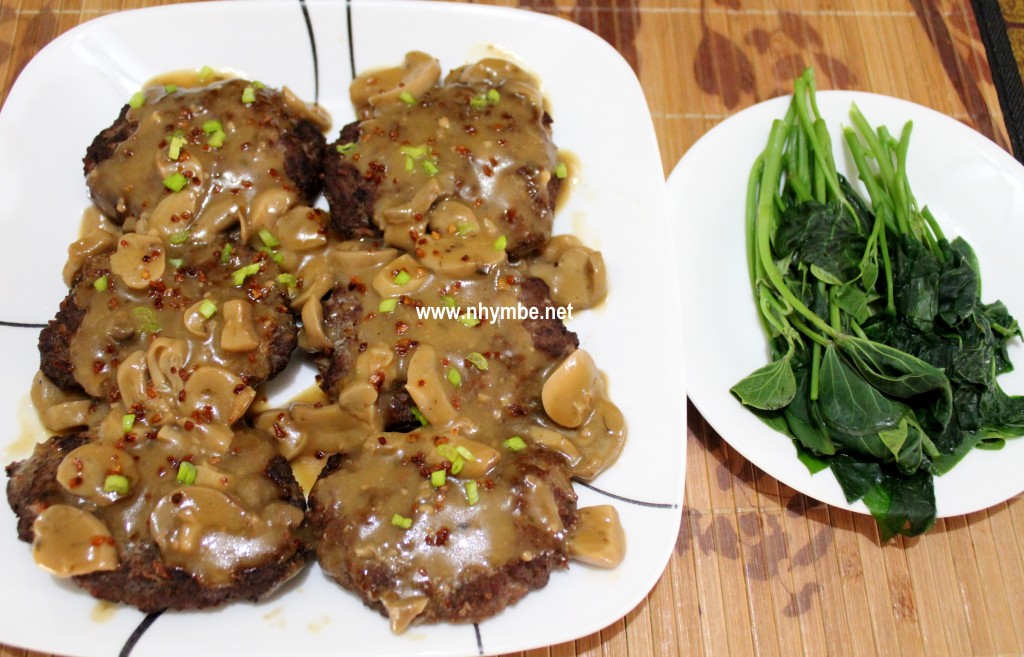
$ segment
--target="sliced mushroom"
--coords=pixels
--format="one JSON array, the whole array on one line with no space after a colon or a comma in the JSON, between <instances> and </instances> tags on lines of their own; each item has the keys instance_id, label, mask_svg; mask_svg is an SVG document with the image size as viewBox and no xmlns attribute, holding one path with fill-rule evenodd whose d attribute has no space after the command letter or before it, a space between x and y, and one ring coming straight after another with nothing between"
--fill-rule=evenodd
<instances>
[{"instance_id":1,"label":"sliced mushroom","mask_svg":"<svg viewBox=\"0 0 1024 657\"><path fill-rule=\"evenodd\" d=\"M121 477L131 486L138 482L137 471L132 456L110 444L92 442L78 447L65 456L57 468L56 479L66 491L99 506L109 506L128 493L107 489L113 487L107 484L109 476Z\"/></svg>"},{"instance_id":2,"label":"sliced mushroom","mask_svg":"<svg viewBox=\"0 0 1024 657\"><path fill-rule=\"evenodd\" d=\"M209 318L202 312L211 307L212 301L205 298L188 307L183 314L183 322L186 329L190 334L199 338L204 338L210 336L212 314ZM214 304L213 308L217 308Z\"/></svg>"},{"instance_id":3,"label":"sliced mushroom","mask_svg":"<svg viewBox=\"0 0 1024 657\"><path fill-rule=\"evenodd\" d=\"M591 480L608 467L617 459L625 442L626 434L625 418L617 406L607 399L602 398L596 402L593 412L578 433L575 443L584 456L584 460L575 469L574 476L585 481Z\"/></svg>"},{"instance_id":4,"label":"sliced mushroom","mask_svg":"<svg viewBox=\"0 0 1024 657\"><path fill-rule=\"evenodd\" d=\"M481 229L481 223L471 209L463 203L449 199L445 199L438 202L431 208L428 221L430 229L442 235L456 235L464 237L479 233Z\"/></svg>"},{"instance_id":5,"label":"sliced mushroom","mask_svg":"<svg viewBox=\"0 0 1024 657\"><path fill-rule=\"evenodd\" d=\"M542 390L542 403L545 411L552 420L567 428L578 428L589 415L595 401L603 395L603 380L591 356L585 350L579 349L570 354L545 381Z\"/></svg>"},{"instance_id":6,"label":"sliced mushroom","mask_svg":"<svg viewBox=\"0 0 1024 657\"><path fill-rule=\"evenodd\" d=\"M120 564L118 552L109 529L99 518L84 510L72 506L59 504L48 507L38 515L33 524L32 554L36 564L57 577L64 578L96 572L115 570Z\"/></svg>"},{"instance_id":7,"label":"sliced mushroom","mask_svg":"<svg viewBox=\"0 0 1024 657\"><path fill-rule=\"evenodd\" d=\"M607 296L606 270L602 254L585 246L576 237L569 235L559 235L551 239L541 250L537 259L528 266L529 273L545 281L550 288L552 301L557 305L583 309L594 307Z\"/></svg>"},{"instance_id":8,"label":"sliced mushroom","mask_svg":"<svg viewBox=\"0 0 1024 657\"><path fill-rule=\"evenodd\" d=\"M192 224L190 237L197 243L210 243L219 235L226 233L236 225L241 223L242 213L236 196L225 195L211 199Z\"/></svg>"},{"instance_id":9,"label":"sliced mushroom","mask_svg":"<svg viewBox=\"0 0 1024 657\"><path fill-rule=\"evenodd\" d=\"M368 116L372 109L402 102L401 93L407 92L417 99L436 84L440 78L441 70L439 62L428 54L416 51L406 53L402 66L364 73L356 77L350 86L350 99L362 118Z\"/></svg>"},{"instance_id":10,"label":"sliced mushroom","mask_svg":"<svg viewBox=\"0 0 1024 657\"><path fill-rule=\"evenodd\" d=\"M241 418L255 397L255 390L244 383L240 378L224 368L213 365L202 365L193 371L184 386L183 410L189 415L194 411L209 412L215 422L231 425Z\"/></svg>"},{"instance_id":11,"label":"sliced mushroom","mask_svg":"<svg viewBox=\"0 0 1024 657\"><path fill-rule=\"evenodd\" d=\"M145 220L140 220L136 227L138 232L156 236L168 242L175 235L190 230L190 225L196 210L196 194L190 189L164 197L157 205Z\"/></svg>"},{"instance_id":12,"label":"sliced mushroom","mask_svg":"<svg viewBox=\"0 0 1024 657\"><path fill-rule=\"evenodd\" d=\"M275 235L280 242L283 249L294 251L305 251L321 247L327 244L327 239L323 214L320 210L306 206L297 206L286 213L276 221Z\"/></svg>"},{"instance_id":13,"label":"sliced mushroom","mask_svg":"<svg viewBox=\"0 0 1024 657\"><path fill-rule=\"evenodd\" d=\"M527 99L538 108L543 108L543 98L538 80L532 75L511 61L498 58L485 58L471 65L463 67L457 71L458 80L464 84L478 86L486 84L493 88L502 88L503 93L514 93Z\"/></svg>"},{"instance_id":14,"label":"sliced mushroom","mask_svg":"<svg viewBox=\"0 0 1024 657\"><path fill-rule=\"evenodd\" d=\"M252 201L248 214L248 222L243 222L242 237L244 241L254 240L257 247L266 246L259 236L261 231L267 231L276 238L276 224L278 220L282 216L296 204L296 198L294 194L281 188L271 188L258 194Z\"/></svg>"},{"instance_id":15,"label":"sliced mushroom","mask_svg":"<svg viewBox=\"0 0 1024 657\"><path fill-rule=\"evenodd\" d=\"M159 237L134 233L127 233L118 239L117 250L110 258L111 271L125 282L129 288L139 290L148 288L151 282L159 281L166 268L165 245Z\"/></svg>"},{"instance_id":16,"label":"sliced mushroom","mask_svg":"<svg viewBox=\"0 0 1024 657\"><path fill-rule=\"evenodd\" d=\"M70 287L73 283L76 275L82 265L89 257L112 250L117 242L117 236L112 232L102 229L98 229L89 232L68 247L68 257L62 273L65 284Z\"/></svg>"},{"instance_id":17,"label":"sliced mushroom","mask_svg":"<svg viewBox=\"0 0 1024 657\"><path fill-rule=\"evenodd\" d=\"M322 132L329 130L333 121L328 111L318 104L311 105L306 103L287 86L283 86L281 91L283 101L293 114L312 123Z\"/></svg>"},{"instance_id":18,"label":"sliced mushroom","mask_svg":"<svg viewBox=\"0 0 1024 657\"><path fill-rule=\"evenodd\" d=\"M254 326L252 314L252 306L247 301L239 299L227 300L223 305L223 326L220 337L220 347L226 351L235 353L252 351L258 348L261 342Z\"/></svg>"},{"instance_id":19,"label":"sliced mushroom","mask_svg":"<svg viewBox=\"0 0 1024 657\"><path fill-rule=\"evenodd\" d=\"M575 468L583 459L583 457L572 441L563 434L555 430L540 426L533 426L528 431L529 437L537 444L560 454L565 457L570 467Z\"/></svg>"},{"instance_id":20,"label":"sliced mushroom","mask_svg":"<svg viewBox=\"0 0 1024 657\"><path fill-rule=\"evenodd\" d=\"M157 394L170 400L176 400L183 387L182 370L189 357L189 343L183 339L159 337L153 340L146 352L146 365L149 378L152 388ZM146 396L152 398L147 388Z\"/></svg>"},{"instance_id":21,"label":"sliced mushroom","mask_svg":"<svg viewBox=\"0 0 1024 657\"><path fill-rule=\"evenodd\" d=\"M625 555L625 534L616 509L610 505L601 505L578 509L579 522L568 543L569 552L572 558L578 561L602 568L614 568L621 563Z\"/></svg>"},{"instance_id":22,"label":"sliced mushroom","mask_svg":"<svg viewBox=\"0 0 1024 657\"><path fill-rule=\"evenodd\" d=\"M450 385L442 375L438 366L439 359L433 348L427 345L420 345L408 362L406 388L419 410L432 425L441 427L455 419L456 413L448 396L448 389Z\"/></svg>"},{"instance_id":23,"label":"sliced mushroom","mask_svg":"<svg viewBox=\"0 0 1024 657\"><path fill-rule=\"evenodd\" d=\"M372 270L394 260L398 255L397 249L385 247L376 249L373 244L358 240L343 242L333 247L329 253L331 264L346 277L364 274L368 270Z\"/></svg>"},{"instance_id":24,"label":"sliced mushroom","mask_svg":"<svg viewBox=\"0 0 1024 657\"><path fill-rule=\"evenodd\" d=\"M397 297L401 295L411 295L423 289L433 278L431 274L417 263L415 259L408 254L404 254L392 261L378 271L372 282L373 289L384 298Z\"/></svg>"},{"instance_id":25,"label":"sliced mushroom","mask_svg":"<svg viewBox=\"0 0 1024 657\"><path fill-rule=\"evenodd\" d=\"M421 259L423 266L444 275L462 279L467 278L478 272L485 271L506 259L505 249L495 248L495 241L493 237L481 235L469 238L446 236L431 240L428 248L424 249L424 254Z\"/></svg>"},{"instance_id":26,"label":"sliced mushroom","mask_svg":"<svg viewBox=\"0 0 1024 657\"><path fill-rule=\"evenodd\" d=\"M41 372L37 372L33 380L30 393L34 408L36 409L44 426L51 431L58 432L85 426L98 419L99 409L97 403L87 395L81 392L68 392L59 388Z\"/></svg>"},{"instance_id":27,"label":"sliced mushroom","mask_svg":"<svg viewBox=\"0 0 1024 657\"><path fill-rule=\"evenodd\" d=\"M455 459L459 460L458 472L453 470L452 474L464 479L479 479L485 476L497 465L501 458L501 454L489 446L479 442L461 437L453 431L449 431L434 437L437 447L426 455L425 460L430 465L438 465L447 460L454 464ZM455 451L455 457L451 455L450 449Z\"/></svg>"},{"instance_id":28,"label":"sliced mushroom","mask_svg":"<svg viewBox=\"0 0 1024 657\"><path fill-rule=\"evenodd\" d=\"M381 603L384 607L389 619L391 631L396 634L402 634L412 622L417 617L423 612L429 601L425 595L412 595L402 596L396 593L389 592L381 597Z\"/></svg>"},{"instance_id":29,"label":"sliced mushroom","mask_svg":"<svg viewBox=\"0 0 1024 657\"><path fill-rule=\"evenodd\" d=\"M328 338L324 326L323 307L319 298L309 298L304 304L301 311L302 325L301 346L304 350L313 351L322 351L332 347L331 342Z\"/></svg>"}]
</instances>

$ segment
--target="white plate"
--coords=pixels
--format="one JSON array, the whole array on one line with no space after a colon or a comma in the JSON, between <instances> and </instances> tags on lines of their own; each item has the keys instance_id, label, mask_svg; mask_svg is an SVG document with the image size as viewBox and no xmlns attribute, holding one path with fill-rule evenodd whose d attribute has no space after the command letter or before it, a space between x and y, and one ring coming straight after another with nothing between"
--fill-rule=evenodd
<instances>
[{"instance_id":1,"label":"white plate","mask_svg":"<svg viewBox=\"0 0 1024 657\"><path fill-rule=\"evenodd\" d=\"M399 637L391 634L386 620L332 583L314 566L269 601L200 613L166 613L144 632L132 651L132 656L175 656L187 653L265 655L463 655L508 652L567 641L597 631L625 615L645 597L663 571L679 531L685 466L685 404L679 296L674 285L672 243L649 237L668 234L666 194L655 133L640 85L625 61L597 35L571 23L541 14L502 9L428 3L291 1L191 4L120 13L94 20L59 37L25 67L0 114L0 221L8 247L0 261L0 321L39 324L50 320L66 292L59 271L87 201L80 161L93 136L115 118L122 104L148 79L167 70L224 67L276 86L286 84L307 100L316 95L334 117L335 129L355 117L346 96L352 70L398 64L411 48L431 52L447 70L499 49L515 55L541 78L553 113L555 142L577 155L581 168L570 199L556 219L556 233L574 232L605 254L610 280L609 300L601 308L576 315L570 325L609 376L611 394L628 419L629 437L623 456L594 485L633 504L578 485L581 505L612 503L619 509L629 550L622 566L606 572L579 564L553 575L547 587L483 624L415 627ZM117 655L144 616L132 609L104 610L85 594L42 573L32 562L28 546L15 539L15 517L0 503L0 642L66 655ZM36 436L22 437L30 379L38 366L37 329L0 326L5 365L0 375L0 414L6 430L0 444L4 463L27 455Z\"/></svg>"},{"instance_id":2,"label":"white plate","mask_svg":"<svg viewBox=\"0 0 1024 657\"><path fill-rule=\"evenodd\" d=\"M797 459L791 439L768 428L731 395L728 388L768 361L767 339L761 328L748 278L744 242L745 191L751 165L765 146L772 121L785 115L790 97L769 100L738 113L709 131L682 157L669 178L670 211L680 258L678 272L684 294L684 336L687 347L688 395L705 418L731 446L764 471L789 486L827 504L868 513L862 502L849 505L830 470L812 476ZM860 92L828 91L817 93L818 105L831 133L839 170L859 186L855 168L840 140L841 126L850 125L849 108L854 101L874 127L885 125L896 135L908 119L914 122L908 165L911 188L919 202L932 209L947 237L963 236L975 249L980 262L985 302L1001 299L1018 319L1024 322L1024 261L1019 250L1024 243L1024 168L994 143L962 124L930 109L898 99ZM974 450L949 473L934 480L938 517L964 514L994 505L1024 491L1024 439L1017 439L1000 451ZM1010 394L1024 393L1024 349L1017 339L1010 346L1010 356L1020 369L998 379Z\"/></svg>"}]
</instances>

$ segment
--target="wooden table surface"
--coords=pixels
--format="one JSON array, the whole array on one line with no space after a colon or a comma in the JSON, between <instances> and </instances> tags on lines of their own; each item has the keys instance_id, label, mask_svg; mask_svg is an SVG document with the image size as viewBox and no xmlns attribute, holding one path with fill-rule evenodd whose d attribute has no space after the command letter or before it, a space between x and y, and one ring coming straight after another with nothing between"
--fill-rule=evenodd
<instances>
[{"instance_id":1,"label":"wooden table surface","mask_svg":"<svg viewBox=\"0 0 1024 657\"><path fill-rule=\"evenodd\" d=\"M1019 497L979 513L939 521L927 536L880 545L872 518L818 504L767 476L734 452L691 405L688 410L686 499L676 548L662 578L640 606L601 632L569 643L529 652L528 656L672 655L1024 655L1024 503ZM978 14L966 0L594 0L531 0L499 3L523 6L578 22L611 42L634 68L646 93L658 135L666 173L702 134L728 116L759 101L787 92L793 79L807 65L815 65L820 87L866 90L901 97L931 107L972 126L1008 150L1020 141L1019 129L1006 126L1017 105L1000 110L1000 93L1020 86L1019 71L987 55L984 36L996 35L996 45L1016 45L1017 61L1024 63L1024 1L1003 0L1004 24L994 0L977 0ZM0 100L31 56L60 33L101 14L159 2L123 0L0 0ZM38 654L0 645L0 657ZM984 19L996 15L996 30Z\"/></svg>"}]
</instances>

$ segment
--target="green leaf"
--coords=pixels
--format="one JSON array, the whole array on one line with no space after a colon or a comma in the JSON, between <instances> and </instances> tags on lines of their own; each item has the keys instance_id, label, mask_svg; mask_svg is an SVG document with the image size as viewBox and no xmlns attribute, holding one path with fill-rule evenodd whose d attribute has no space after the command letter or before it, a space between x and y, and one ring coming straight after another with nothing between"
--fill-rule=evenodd
<instances>
[{"instance_id":1,"label":"green leaf","mask_svg":"<svg viewBox=\"0 0 1024 657\"><path fill-rule=\"evenodd\" d=\"M906 441L908 434L908 424L906 419L902 420L897 428L892 430L883 430L878 433L879 437L883 443L892 453L894 458L899 458L902 448Z\"/></svg>"},{"instance_id":2,"label":"green leaf","mask_svg":"<svg viewBox=\"0 0 1024 657\"><path fill-rule=\"evenodd\" d=\"M822 418L830 428L852 436L875 435L879 432L897 427L909 410L905 405L888 398L867 382L863 376L841 358L835 345L831 344L825 349L820 370L819 397L819 408Z\"/></svg>"},{"instance_id":3,"label":"green leaf","mask_svg":"<svg viewBox=\"0 0 1024 657\"><path fill-rule=\"evenodd\" d=\"M744 404L762 410L775 410L783 408L791 402L796 392L796 383L789 358L784 358L769 363L753 372L731 388L731 392Z\"/></svg>"},{"instance_id":4,"label":"green leaf","mask_svg":"<svg viewBox=\"0 0 1024 657\"><path fill-rule=\"evenodd\" d=\"M829 459L828 463L841 487L848 502L852 503L863 497L883 479L881 464L857 459L845 454L841 454Z\"/></svg>"}]
</instances>

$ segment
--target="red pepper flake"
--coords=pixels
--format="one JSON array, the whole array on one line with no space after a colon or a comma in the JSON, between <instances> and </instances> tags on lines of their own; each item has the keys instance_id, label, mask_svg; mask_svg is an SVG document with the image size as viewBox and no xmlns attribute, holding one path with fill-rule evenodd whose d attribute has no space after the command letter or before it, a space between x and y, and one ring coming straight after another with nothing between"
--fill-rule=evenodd
<instances>
[{"instance_id":1,"label":"red pepper flake","mask_svg":"<svg viewBox=\"0 0 1024 657\"><path fill-rule=\"evenodd\" d=\"M387 439L382 435L377 437L378 443L383 446L387 444Z\"/></svg>"}]
</instances>

